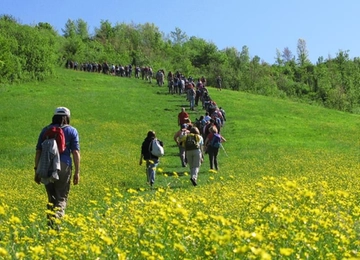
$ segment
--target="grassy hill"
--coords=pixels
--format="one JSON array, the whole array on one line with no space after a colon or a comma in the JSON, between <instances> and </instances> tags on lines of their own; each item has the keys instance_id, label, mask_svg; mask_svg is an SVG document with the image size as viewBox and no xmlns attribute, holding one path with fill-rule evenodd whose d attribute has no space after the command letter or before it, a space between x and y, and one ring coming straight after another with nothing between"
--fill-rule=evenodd
<instances>
[{"instance_id":1,"label":"grassy hill","mask_svg":"<svg viewBox=\"0 0 360 260\"><path fill-rule=\"evenodd\" d=\"M42 248L36 253L45 256L91 259L98 257L102 259L144 259L225 258L229 259L255 257L266 259L283 257L340 258L358 255L360 226L359 191L359 116L290 101L225 90L221 91L209 87L210 97L226 110L227 121L222 133L227 140L219 156L219 172L210 171L207 157L201 169L197 188L191 185L186 169L182 168L173 137L177 129L177 116L182 106L189 107L184 96L167 94L167 87L159 87L134 78L123 78L59 69L57 76L44 82L0 87L1 120L0 171L1 184L0 205L0 256L12 258L17 252L23 252L27 259L34 259L35 251L28 245L46 244L46 248L53 248L57 238L64 240L63 253ZM53 111L56 106L67 106L72 112L71 124L77 128L80 134L82 160L80 185L71 187L67 216L62 225L65 231L55 234L47 232L44 220L46 201L44 187L33 183L33 169L36 139L42 127L50 123ZM161 158L154 191L147 187L144 167L138 165L141 143L151 128L165 144L165 157ZM193 121L205 113L202 108L189 112ZM78 234L66 237L64 233ZM11 236L16 230L17 236Z\"/></svg>"}]
</instances>

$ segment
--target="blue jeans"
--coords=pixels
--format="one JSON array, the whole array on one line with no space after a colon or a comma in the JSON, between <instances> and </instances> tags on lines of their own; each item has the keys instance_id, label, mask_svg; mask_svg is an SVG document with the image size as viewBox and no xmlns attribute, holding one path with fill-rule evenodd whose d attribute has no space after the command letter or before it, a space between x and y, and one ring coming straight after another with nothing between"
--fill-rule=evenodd
<instances>
[{"instance_id":1,"label":"blue jeans","mask_svg":"<svg viewBox=\"0 0 360 260\"><path fill-rule=\"evenodd\" d=\"M191 110L194 109L195 105L195 97L194 96L190 96L189 98L190 104L190 108Z\"/></svg>"},{"instance_id":2,"label":"blue jeans","mask_svg":"<svg viewBox=\"0 0 360 260\"><path fill-rule=\"evenodd\" d=\"M154 184L155 180L156 172L156 168L159 162L160 161L156 160L152 159L153 160L146 160L146 168L147 180L151 185Z\"/></svg>"}]
</instances>

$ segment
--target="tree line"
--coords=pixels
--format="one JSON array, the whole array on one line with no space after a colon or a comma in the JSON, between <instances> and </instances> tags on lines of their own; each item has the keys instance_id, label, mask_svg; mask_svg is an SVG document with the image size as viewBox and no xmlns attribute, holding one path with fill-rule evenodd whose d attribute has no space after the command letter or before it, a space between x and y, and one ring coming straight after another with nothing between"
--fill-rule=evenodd
<instances>
[{"instance_id":1,"label":"tree line","mask_svg":"<svg viewBox=\"0 0 360 260\"><path fill-rule=\"evenodd\" d=\"M295 56L286 46L282 51L276 50L275 60L274 64L265 63L259 56L250 57L249 49L245 44L240 51L233 47L219 50L215 44L198 37L189 36L178 27L167 36L152 23L138 24L118 23L114 25L107 20L101 20L99 27L95 28L94 33L90 34L87 23L81 19L67 21L61 35L48 23L42 22L32 26L20 24L12 15L1 15L0 20L0 46L2 51L0 55L0 83L18 83L33 80L42 80L54 74L55 66L64 66L68 60L79 62L103 62L120 65L149 66L167 71L179 71L194 78L207 77L208 85L216 86L216 76L221 75L224 88L269 96L293 98L305 102L321 105L325 107L353 113L360 113L360 58L349 59L349 51L339 50L335 57L319 57L316 63L312 64L309 59L305 39L299 39L297 43L297 52Z\"/></svg>"}]
</instances>

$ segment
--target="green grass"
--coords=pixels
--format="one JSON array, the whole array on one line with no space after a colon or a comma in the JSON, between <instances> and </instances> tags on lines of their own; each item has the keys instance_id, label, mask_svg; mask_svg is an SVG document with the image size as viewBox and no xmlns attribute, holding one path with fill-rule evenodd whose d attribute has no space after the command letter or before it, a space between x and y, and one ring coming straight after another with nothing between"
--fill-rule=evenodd
<instances>
[{"instance_id":1,"label":"green grass","mask_svg":"<svg viewBox=\"0 0 360 260\"><path fill-rule=\"evenodd\" d=\"M1 109L0 113L2 124L0 135L2 140L0 161L2 178L9 179L13 182L20 182L28 188L36 189L40 188L31 183L34 152L37 135L43 126L50 123L53 109L60 105L70 107L72 114L71 123L79 130L81 141L82 167L82 181L80 186L73 189L95 189L101 191L103 187L116 185L124 189L144 187L145 180L143 168L137 165L140 154L140 145L148 130L155 130L159 138L164 141L167 155L161 161L160 167L166 172L183 171L176 156L177 150L172 139L173 135L177 129L177 116L182 106L188 106L184 96L168 95L165 87L161 88L137 79L120 78L96 74L63 70L59 70L57 76L45 82L3 87L1 89ZM226 110L228 119L223 134L228 142L224 144L228 157L221 151L219 157L222 177L227 178L230 172L236 173L239 178L244 178L266 174L265 169L252 169L247 166L249 160L264 164L281 164L283 155L289 156L295 159L303 152L314 158L321 157L324 152L331 155L342 154L355 160L359 154L359 116L278 99L225 90L220 92L210 88L210 96ZM201 109L189 112L193 121L205 112ZM157 181L157 186L166 186L168 180L159 175ZM207 174L209 161L206 161L200 172ZM21 172L21 176L14 176L13 170ZM70 200L70 206L76 197L75 193ZM187 189L192 188L185 185L180 188Z\"/></svg>"},{"instance_id":2,"label":"green grass","mask_svg":"<svg viewBox=\"0 0 360 260\"><path fill-rule=\"evenodd\" d=\"M0 205L5 204L24 217L25 222L28 215L34 212L41 215L45 206L46 198L44 188L33 183L33 170L36 140L42 127L50 123L53 111L57 106L67 106L72 112L71 124L80 132L81 154L81 177L80 184L71 188L67 214L71 216L88 214L89 210L88 202L102 200L112 188L116 188L123 196L122 201L135 197L129 190L140 191L139 197L153 196L154 191L147 188L144 167L138 165L141 144L148 130L155 130L159 139L165 142L165 156L161 160L154 190L171 189L177 198L185 202L185 196L200 196L199 192L209 192L208 200L213 200L214 210L217 214L231 218L238 219L239 210L224 206L232 203L230 198L226 199L221 190L213 190L220 185L229 185L234 188L229 194L235 194L238 201L233 203L249 203L248 198L243 196L259 192L255 185L264 178L295 179L305 177L310 185L327 179L330 190L356 191L359 186L359 138L360 116L289 101L227 90L219 91L210 87L210 96L226 110L227 121L222 133L227 140L224 146L226 154L220 150L219 159L220 169L213 181L207 157L201 169L198 186L194 189L187 176L182 176L186 170L181 167L173 137L177 129L177 116L182 106L189 106L184 96L167 94L167 88L156 86L137 79L121 78L103 75L59 69L56 77L43 82L0 87L0 116L1 120L0 135L0 169L1 187ZM189 112L193 121L205 112L199 108ZM253 187L250 192L245 191L245 186ZM180 174L179 179L172 176L174 172ZM359 193L352 193L359 202ZM246 214L246 207L241 209L242 214ZM347 180L347 176L351 176L351 180ZM269 185L269 192L273 188Z\"/></svg>"}]
</instances>

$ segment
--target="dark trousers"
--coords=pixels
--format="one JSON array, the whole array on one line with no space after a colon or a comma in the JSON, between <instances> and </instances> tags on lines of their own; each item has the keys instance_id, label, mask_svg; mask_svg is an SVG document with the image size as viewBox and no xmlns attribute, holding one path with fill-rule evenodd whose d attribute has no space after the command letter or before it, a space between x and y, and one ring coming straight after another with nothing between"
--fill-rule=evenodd
<instances>
[{"instance_id":1,"label":"dark trousers","mask_svg":"<svg viewBox=\"0 0 360 260\"><path fill-rule=\"evenodd\" d=\"M52 214L48 213L48 219L49 225L53 225L53 218L60 218L64 216L68 198L70 188L71 172L71 167L61 161L61 169L59 173L59 180L55 181L54 183L50 183L45 186L47 194L48 200L47 209L52 211Z\"/></svg>"},{"instance_id":2,"label":"dark trousers","mask_svg":"<svg viewBox=\"0 0 360 260\"><path fill-rule=\"evenodd\" d=\"M220 148L216 148L209 145L207 149L208 155L209 155L210 169L214 169L215 166L215 170L218 170L218 164L217 157L219 149Z\"/></svg>"}]
</instances>

